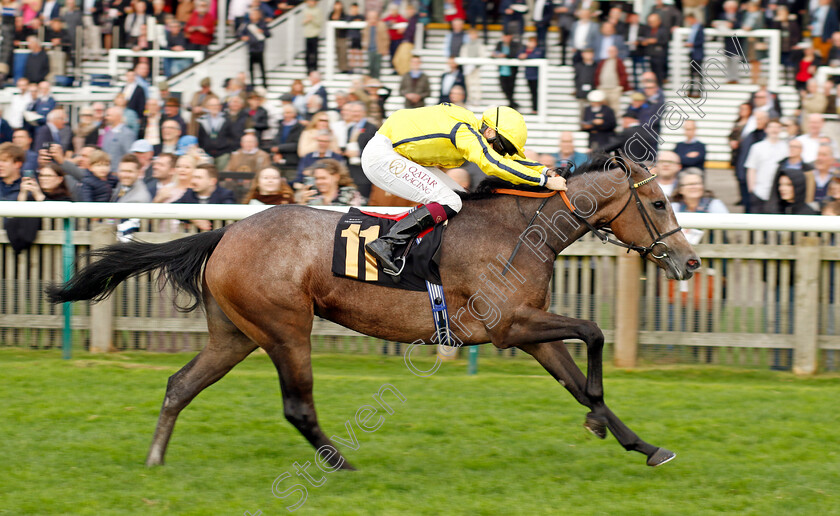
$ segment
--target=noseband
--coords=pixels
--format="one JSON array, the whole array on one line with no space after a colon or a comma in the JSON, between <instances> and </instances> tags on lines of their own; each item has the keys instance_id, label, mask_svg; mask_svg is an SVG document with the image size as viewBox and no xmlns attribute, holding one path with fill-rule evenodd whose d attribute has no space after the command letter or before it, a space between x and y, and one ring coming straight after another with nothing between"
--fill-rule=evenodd
<instances>
[{"instance_id":1,"label":"noseband","mask_svg":"<svg viewBox=\"0 0 840 516\"><path fill-rule=\"evenodd\" d=\"M630 194L624 206L611 220L599 228L590 223L583 214L572 205L564 191L560 191L560 195L570 212L584 224L604 244L608 243L625 248L629 251L637 251L643 258L650 254L657 259L663 259L669 256L669 247L664 243L664 239L682 230L680 226L665 233L661 233L642 202L637 191L638 187L653 181L657 175L652 173L646 166L640 164L651 176L636 183L632 183L630 171L624 162L624 158L616 157L612 160L627 173ZM652 241L650 245L643 247L634 243L628 244L611 237L614 233L610 226L626 209L630 204L631 200L635 200L636 206L638 210ZM660 255L654 251L657 247L661 248Z\"/></svg>"}]
</instances>

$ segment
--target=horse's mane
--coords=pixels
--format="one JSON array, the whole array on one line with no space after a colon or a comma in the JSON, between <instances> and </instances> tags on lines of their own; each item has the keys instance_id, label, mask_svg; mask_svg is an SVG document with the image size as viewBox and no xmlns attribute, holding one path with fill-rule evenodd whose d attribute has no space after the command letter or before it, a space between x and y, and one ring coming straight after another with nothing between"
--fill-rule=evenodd
<instances>
[{"instance_id":1,"label":"horse's mane","mask_svg":"<svg viewBox=\"0 0 840 516\"><path fill-rule=\"evenodd\" d=\"M596 153L590 156L589 160L580 166L573 169L570 174L565 175L567 178L596 171L602 171L608 168L615 168L618 164L611 164L607 167L608 163L616 157L602 153Z\"/></svg>"},{"instance_id":2,"label":"horse's mane","mask_svg":"<svg viewBox=\"0 0 840 516\"><path fill-rule=\"evenodd\" d=\"M548 192L549 190L543 187L524 184L514 184L497 177L491 176L485 179L477 186L473 192L458 192L459 196L465 201L478 200L496 197L504 194L498 194L493 191L497 189L510 189L528 192ZM604 170L606 165L613 157L602 153L598 153L591 156L590 159L579 167L575 167L562 174L566 179L595 171Z\"/></svg>"}]
</instances>

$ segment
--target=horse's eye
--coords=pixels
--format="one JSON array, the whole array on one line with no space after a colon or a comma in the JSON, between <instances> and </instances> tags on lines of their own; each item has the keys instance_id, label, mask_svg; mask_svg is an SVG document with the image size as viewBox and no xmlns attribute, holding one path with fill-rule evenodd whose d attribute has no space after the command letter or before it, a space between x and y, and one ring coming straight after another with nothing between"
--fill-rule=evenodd
<instances>
[{"instance_id":1,"label":"horse's eye","mask_svg":"<svg viewBox=\"0 0 840 516\"><path fill-rule=\"evenodd\" d=\"M658 210L664 210L666 206L664 201L658 200L660 201L654 201L653 203L653 207Z\"/></svg>"}]
</instances>

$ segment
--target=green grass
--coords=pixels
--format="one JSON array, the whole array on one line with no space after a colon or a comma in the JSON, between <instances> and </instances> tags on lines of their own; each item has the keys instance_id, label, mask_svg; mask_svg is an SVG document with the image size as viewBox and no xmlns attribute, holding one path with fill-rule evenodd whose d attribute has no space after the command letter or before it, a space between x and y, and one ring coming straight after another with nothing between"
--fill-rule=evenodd
<instances>
[{"instance_id":1,"label":"green grass","mask_svg":"<svg viewBox=\"0 0 840 516\"><path fill-rule=\"evenodd\" d=\"M715 367L668 367L628 372L607 368L605 390L613 410L648 442L675 450L678 459L660 468L647 468L641 454L624 452L614 439L597 440L582 429L585 411L533 361L482 358L478 377L465 376L465 361L445 363L433 377L412 376L399 357L319 355L314 360L319 417L327 435L346 435L342 425L386 382L396 386L406 398L378 431L367 433L355 428L360 448L345 455L360 471L327 474L323 487L309 487L308 499L297 514L757 514L836 515L840 509L840 437L837 396L840 378L828 375L813 379L797 379L789 374ZM255 354L202 394L182 414L169 448L167 466L149 469L143 466L168 376L189 360L190 355L131 353L102 356L80 354L72 361L61 361L59 351L0 350L0 514L251 514L280 515L295 497L282 500L272 495L272 481L285 472L295 473L293 463L313 460L313 450L284 419L275 369L264 355ZM296 480L288 479L280 487L290 488Z\"/></svg>"}]
</instances>

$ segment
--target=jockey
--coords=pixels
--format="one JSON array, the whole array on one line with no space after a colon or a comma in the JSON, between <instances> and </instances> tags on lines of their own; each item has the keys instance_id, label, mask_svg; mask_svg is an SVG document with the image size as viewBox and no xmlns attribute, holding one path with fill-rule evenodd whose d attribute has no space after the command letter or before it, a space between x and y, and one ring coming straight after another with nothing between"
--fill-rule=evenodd
<instances>
[{"instance_id":1,"label":"jockey","mask_svg":"<svg viewBox=\"0 0 840 516\"><path fill-rule=\"evenodd\" d=\"M446 169L459 167L466 161L474 162L485 174L499 177L512 183L542 186L552 190L566 190L565 179L552 173L543 165L525 160L523 150L527 137L527 128L522 115L512 108L501 106L488 109L479 121L472 111L447 103L434 106L396 111L383 124L365 148L361 157L363 171L373 184L388 192L423 205L396 223L386 235L366 244L366 249L379 260L386 272L397 275L400 270L393 257L394 248L404 245L421 232L452 217L460 211L463 202L455 190L463 190L437 166Z\"/></svg>"}]
</instances>

